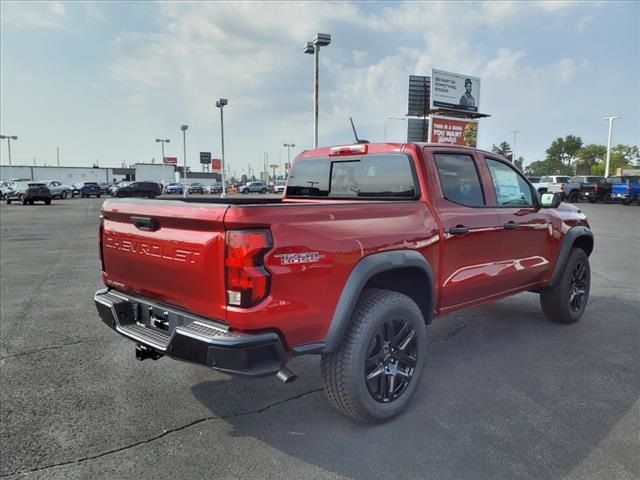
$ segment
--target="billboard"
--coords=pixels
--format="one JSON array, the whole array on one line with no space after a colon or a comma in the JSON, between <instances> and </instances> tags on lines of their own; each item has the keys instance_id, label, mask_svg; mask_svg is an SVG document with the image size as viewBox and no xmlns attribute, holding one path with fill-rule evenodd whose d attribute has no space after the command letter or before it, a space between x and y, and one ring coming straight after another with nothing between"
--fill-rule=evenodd
<instances>
[{"instance_id":1,"label":"billboard","mask_svg":"<svg viewBox=\"0 0 640 480\"><path fill-rule=\"evenodd\" d=\"M410 75L409 78L408 105L408 116L426 116L429 114L430 104L430 95L431 81L430 77L426 76Z\"/></svg>"},{"instance_id":2,"label":"billboard","mask_svg":"<svg viewBox=\"0 0 640 480\"><path fill-rule=\"evenodd\" d=\"M219 159L213 159L211 160L212 170L217 171L221 170L221 160Z\"/></svg>"},{"instance_id":3,"label":"billboard","mask_svg":"<svg viewBox=\"0 0 640 480\"><path fill-rule=\"evenodd\" d=\"M177 164L177 157L164 157L164 164L178 165Z\"/></svg>"},{"instance_id":4,"label":"billboard","mask_svg":"<svg viewBox=\"0 0 640 480\"><path fill-rule=\"evenodd\" d=\"M209 152L200 152L200 163L203 164L210 164L211 162L211 153Z\"/></svg>"},{"instance_id":5,"label":"billboard","mask_svg":"<svg viewBox=\"0 0 640 480\"><path fill-rule=\"evenodd\" d=\"M478 112L480 97L480 79L475 77L433 69L432 68L431 85L431 109L443 108L468 112Z\"/></svg>"},{"instance_id":6,"label":"billboard","mask_svg":"<svg viewBox=\"0 0 640 480\"><path fill-rule=\"evenodd\" d=\"M478 122L474 120L469 120L438 116L431 116L430 131L430 142L434 143L475 147L477 147Z\"/></svg>"},{"instance_id":7,"label":"billboard","mask_svg":"<svg viewBox=\"0 0 640 480\"><path fill-rule=\"evenodd\" d=\"M417 119L409 118L407 122L407 142L428 142L428 130L429 122L427 118L421 119Z\"/></svg>"}]
</instances>

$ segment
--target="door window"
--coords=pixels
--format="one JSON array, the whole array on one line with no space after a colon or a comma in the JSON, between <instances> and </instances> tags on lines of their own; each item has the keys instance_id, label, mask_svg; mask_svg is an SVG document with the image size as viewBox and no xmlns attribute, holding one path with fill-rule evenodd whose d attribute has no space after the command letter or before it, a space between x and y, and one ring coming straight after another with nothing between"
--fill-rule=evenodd
<instances>
[{"instance_id":1,"label":"door window","mask_svg":"<svg viewBox=\"0 0 640 480\"><path fill-rule=\"evenodd\" d=\"M476 207L485 205L484 197L478 173L473 159L470 155L458 154L448 154L436 153L434 156L437 169L444 198L450 201L467 206Z\"/></svg>"},{"instance_id":2,"label":"door window","mask_svg":"<svg viewBox=\"0 0 640 480\"><path fill-rule=\"evenodd\" d=\"M487 163L492 179L495 190L498 206L511 206L524 205L528 206L533 205L533 194L530 186L524 178L514 169L508 165L502 162L488 158L485 159Z\"/></svg>"}]
</instances>

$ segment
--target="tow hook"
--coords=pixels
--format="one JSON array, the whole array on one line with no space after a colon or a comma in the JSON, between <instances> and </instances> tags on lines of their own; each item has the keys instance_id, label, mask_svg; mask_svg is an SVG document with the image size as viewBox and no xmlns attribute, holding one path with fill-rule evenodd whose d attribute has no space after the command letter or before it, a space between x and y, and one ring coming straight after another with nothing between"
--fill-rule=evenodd
<instances>
[{"instance_id":1,"label":"tow hook","mask_svg":"<svg viewBox=\"0 0 640 480\"><path fill-rule=\"evenodd\" d=\"M164 355L155 350L151 348L144 345L138 344L135 351L136 359L140 361L150 358L153 360L157 360Z\"/></svg>"}]
</instances>

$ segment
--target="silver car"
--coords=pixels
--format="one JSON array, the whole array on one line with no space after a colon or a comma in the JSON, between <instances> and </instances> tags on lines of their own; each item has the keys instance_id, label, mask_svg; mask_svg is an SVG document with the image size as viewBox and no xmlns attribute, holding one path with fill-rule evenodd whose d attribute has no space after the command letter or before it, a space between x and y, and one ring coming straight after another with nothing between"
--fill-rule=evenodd
<instances>
[{"instance_id":1,"label":"silver car","mask_svg":"<svg viewBox=\"0 0 640 480\"><path fill-rule=\"evenodd\" d=\"M69 195L72 189L72 187L61 182L56 180L52 180L48 181L44 181L41 183L45 183L49 189L53 198L66 199Z\"/></svg>"}]
</instances>

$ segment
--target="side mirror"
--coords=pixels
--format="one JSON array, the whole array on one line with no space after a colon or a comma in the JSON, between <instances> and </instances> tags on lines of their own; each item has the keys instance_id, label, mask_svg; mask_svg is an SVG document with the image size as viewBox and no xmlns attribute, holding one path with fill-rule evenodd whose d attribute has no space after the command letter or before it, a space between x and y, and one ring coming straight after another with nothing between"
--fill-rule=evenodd
<instances>
[{"instance_id":1,"label":"side mirror","mask_svg":"<svg viewBox=\"0 0 640 480\"><path fill-rule=\"evenodd\" d=\"M557 208L563 200L560 195L556 193L542 193L540 199L540 203L542 208Z\"/></svg>"}]
</instances>

